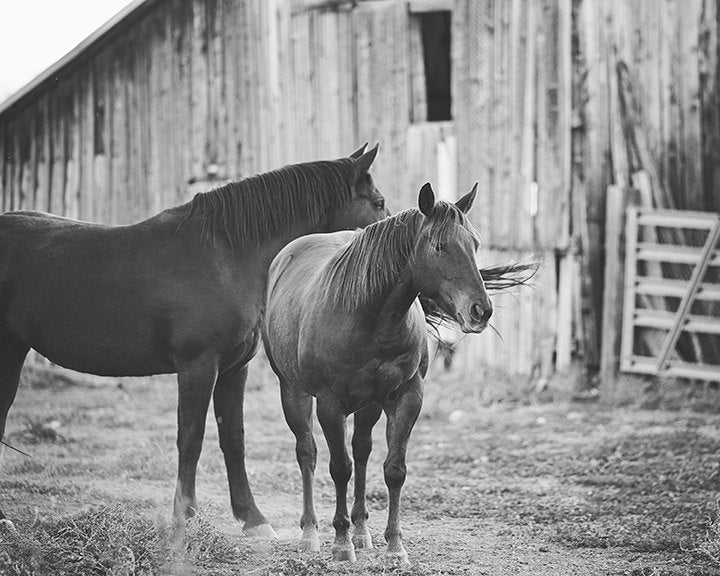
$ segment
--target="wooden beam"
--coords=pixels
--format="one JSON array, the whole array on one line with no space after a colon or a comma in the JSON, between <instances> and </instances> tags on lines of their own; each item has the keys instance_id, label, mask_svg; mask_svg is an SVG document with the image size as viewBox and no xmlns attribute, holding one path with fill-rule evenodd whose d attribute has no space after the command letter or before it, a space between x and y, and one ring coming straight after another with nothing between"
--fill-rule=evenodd
<instances>
[{"instance_id":1,"label":"wooden beam","mask_svg":"<svg viewBox=\"0 0 720 576\"><path fill-rule=\"evenodd\" d=\"M678 361L671 361L663 372L659 375L665 377L680 377L698 379L710 381L720 381L720 366L705 364L697 364ZM657 375L656 364L656 357L634 356L628 371L642 374Z\"/></svg>"},{"instance_id":2,"label":"wooden beam","mask_svg":"<svg viewBox=\"0 0 720 576\"><path fill-rule=\"evenodd\" d=\"M642 242L637 244L637 260L650 261L684 264L697 264L700 260L700 252L698 248L675 246L677 245L663 245L654 243ZM716 266L720 266L720 251L715 250L715 254L710 258L710 265Z\"/></svg>"},{"instance_id":3,"label":"wooden beam","mask_svg":"<svg viewBox=\"0 0 720 576\"><path fill-rule=\"evenodd\" d=\"M451 11L455 9L456 5L456 0L408 0L408 6L411 13L433 12L440 11Z\"/></svg>"},{"instance_id":4,"label":"wooden beam","mask_svg":"<svg viewBox=\"0 0 720 576\"><path fill-rule=\"evenodd\" d=\"M617 374L621 350L621 340L623 324L623 298L625 282L624 260L626 256L625 222L627 206L631 196L631 191L611 184L607 189L606 203L604 289L602 306L600 356L599 362L600 370L600 390L603 401L612 402L616 396Z\"/></svg>"},{"instance_id":5,"label":"wooden beam","mask_svg":"<svg viewBox=\"0 0 720 576\"><path fill-rule=\"evenodd\" d=\"M707 212L667 210L653 210L641 209L638 214L638 224L648 226L657 226L687 229L709 230L713 228L718 220L717 215Z\"/></svg>"},{"instance_id":6,"label":"wooden beam","mask_svg":"<svg viewBox=\"0 0 720 576\"><path fill-rule=\"evenodd\" d=\"M561 372L569 368L572 360L573 332L573 322L574 286L575 281L579 273L579 267L577 263L577 254L571 251L567 251L561 257L559 264L557 321L556 336L556 369Z\"/></svg>"},{"instance_id":7,"label":"wooden beam","mask_svg":"<svg viewBox=\"0 0 720 576\"><path fill-rule=\"evenodd\" d=\"M634 326L664 330L671 330L676 324L676 313L666 311L647 309L636 309L634 313ZM714 334L720 334L720 318L710 316L694 315L687 314L683 318L680 325L683 331L695 333ZM656 359L656 368L658 363Z\"/></svg>"},{"instance_id":8,"label":"wooden beam","mask_svg":"<svg viewBox=\"0 0 720 576\"><path fill-rule=\"evenodd\" d=\"M688 291L688 282L684 280L674 280L662 278L646 277L638 277L636 287L637 293L649 295L681 298ZM715 301L720 301L720 285L707 283L701 283L698 288L695 298L696 300Z\"/></svg>"},{"instance_id":9,"label":"wooden beam","mask_svg":"<svg viewBox=\"0 0 720 576\"><path fill-rule=\"evenodd\" d=\"M637 238L638 228L637 223L638 209L634 207L629 207L626 213L625 238L626 249L625 250L624 279L623 283L624 287L622 322L621 345L620 365L621 369L626 370L630 367L633 354L634 336L635 288L635 280L637 273L637 259L638 247Z\"/></svg>"}]
</instances>

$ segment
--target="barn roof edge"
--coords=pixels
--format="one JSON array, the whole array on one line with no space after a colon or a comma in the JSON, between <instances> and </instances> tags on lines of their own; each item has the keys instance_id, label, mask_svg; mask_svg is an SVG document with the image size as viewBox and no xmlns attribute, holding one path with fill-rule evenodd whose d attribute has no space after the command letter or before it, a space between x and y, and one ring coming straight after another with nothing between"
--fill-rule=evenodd
<instances>
[{"instance_id":1,"label":"barn roof edge","mask_svg":"<svg viewBox=\"0 0 720 576\"><path fill-rule=\"evenodd\" d=\"M121 27L127 24L132 17L149 8L162 0L134 0L122 9L83 40L67 53L7 98L0 103L0 115L5 113L63 69L71 65L86 53L89 48L109 36Z\"/></svg>"}]
</instances>

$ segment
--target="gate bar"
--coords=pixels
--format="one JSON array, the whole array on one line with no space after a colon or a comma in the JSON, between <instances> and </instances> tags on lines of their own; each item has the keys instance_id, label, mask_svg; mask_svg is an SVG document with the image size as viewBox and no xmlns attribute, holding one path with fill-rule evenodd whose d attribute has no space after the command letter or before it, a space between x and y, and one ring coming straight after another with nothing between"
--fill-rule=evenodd
<instances>
[{"instance_id":1,"label":"gate bar","mask_svg":"<svg viewBox=\"0 0 720 576\"><path fill-rule=\"evenodd\" d=\"M701 283L710 264L715 248L720 237L720 217L718 217L710 231L704 247L701 254L700 261L693 271L688 288L680 303L672 326L666 337L659 355L656 367L658 371L662 371L666 365L667 359L671 351L675 346L682 330L682 326L686 319L689 313L696 294Z\"/></svg>"}]
</instances>

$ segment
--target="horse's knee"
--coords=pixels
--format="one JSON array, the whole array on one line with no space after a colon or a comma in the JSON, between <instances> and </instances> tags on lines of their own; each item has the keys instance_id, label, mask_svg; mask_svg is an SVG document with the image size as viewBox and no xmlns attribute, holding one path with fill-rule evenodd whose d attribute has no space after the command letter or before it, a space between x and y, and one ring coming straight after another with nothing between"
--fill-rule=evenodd
<instances>
[{"instance_id":1,"label":"horse's knee","mask_svg":"<svg viewBox=\"0 0 720 576\"><path fill-rule=\"evenodd\" d=\"M352 474L352 464L349 458L346 457L341 459L331 459L330 466L330 473L332 478L336 484L347 484L349 481Z\"/></svg>"},{"instance_id":2,"label":"horse's knee","mask_svg":"<svg viewBox=\"0 0 720 576\"><path fill-rule=\"evenodd\" d=\"M306 437L298 439L296 443L296 456L298 463L301 467L308 465L314 469L316 464L317 456L317 446L311 434Z\"/></svg>"},{"instance_id":3,"label":"horse's knee","mask_svg":"<svg viewBox=\"0 0 720 576\"><path fill-rule=\"evenodd\" d=\"M406 476L406 464L399 462L386 462L384 465L384 476L386 484L388 488L401 488L405 482Z\"/></svg>"},{"instance_id":4,"label":"horse's knee","mask_svg":"<svg viewBox=\"0 0 720 576\"><path fill-rule=\"evenodd\" d=\"M353 436L352 444L353 456L356 462L365 462L367 461L372 450L372 439L370 434L366 434L358 435L356 432Z\"/></svg>"}]
</instances>

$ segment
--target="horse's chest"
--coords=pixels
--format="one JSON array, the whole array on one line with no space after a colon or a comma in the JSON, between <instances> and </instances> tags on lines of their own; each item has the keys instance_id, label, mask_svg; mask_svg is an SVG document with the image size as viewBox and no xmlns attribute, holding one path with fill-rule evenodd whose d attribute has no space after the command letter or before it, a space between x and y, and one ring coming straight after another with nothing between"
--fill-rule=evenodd
<instances>
[{"instance_id":1,"label":"horse's chest","mask_svg":"<svg viewBox=\"0 0 720 576\"><path fill-rule=\"evenodd\" d=\"M393 400L404 383L410 380L418 370L421 356L419 348L400 351L392 355L370 354L363 362L362 353L358 355L358 361L347 367L343 376L339 378L334 374L332 381L328 383L331 389L340 400L347 413L353 412L371 403L376 402L382 404Z\"/></svg>"}]
</instances>

